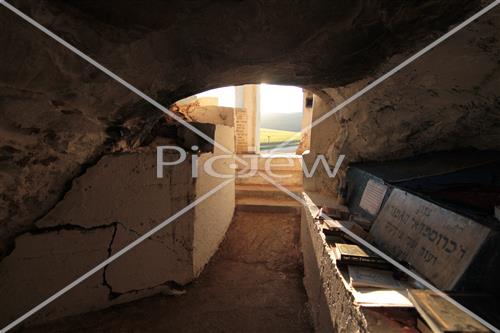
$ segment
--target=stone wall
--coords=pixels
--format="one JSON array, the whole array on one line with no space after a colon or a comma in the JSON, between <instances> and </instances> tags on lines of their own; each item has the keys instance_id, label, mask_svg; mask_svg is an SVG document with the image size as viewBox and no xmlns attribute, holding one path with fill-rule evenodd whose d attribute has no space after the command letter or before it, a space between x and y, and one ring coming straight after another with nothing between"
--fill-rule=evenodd
<instances>
[{"instance_id":1,"label":"stone wall","mask_svg":"<svg viewBox=\"0 0 500 333\"><path fill-rule=\"evenodd\" d=\"M310 126L312 122L313 112L313 105L314 95L312 92L304 90L303 93L303 113L301 123L301 129L302 133L301 134L299 146L297 148L296 153L301 154L310 149L311 139L311 130Z\"/></svg>"},{"instance_id":2,"label":"stone wall","mask_svg":"<svg viewBox=\"0 0 500 333\"><path fill-rule=\"evenodd\" d=\"M327 243L318 221L313 218L319 209L307 195L303 195L307 205L302 207L301 220L301 246L304 263L304 284L308 297L312 319L315 327L315 331L328 333L333 332L369 332L366 320L359 307L353 303L354 299L351 290L342 276L336 265L335 255Z\"/></svg>"},{"instance_id":3,"label":"stone wall","mask_svg":"<svg viewBox=\"0 0 500 333\"><path fill-rule=\"evenodd\" d=\"M348 162L359 161L397 159L429 152L464 149L500 149L500 66L500 8L496 8L418 60L312 129L311 153L310 158L321 153L327 155L331 165L335 164L340 153L347 156L339 175L341 180L345 175L345 168ZM318 118L412 54L404 53L390 58L377 74L341 87L318 91L314 101L314 119ZM323 171L317 177L306 184L308 188L336 194L343 181L329 179ZM429 36L429 42L438 36Z\"/></svg>"}]
</instances>

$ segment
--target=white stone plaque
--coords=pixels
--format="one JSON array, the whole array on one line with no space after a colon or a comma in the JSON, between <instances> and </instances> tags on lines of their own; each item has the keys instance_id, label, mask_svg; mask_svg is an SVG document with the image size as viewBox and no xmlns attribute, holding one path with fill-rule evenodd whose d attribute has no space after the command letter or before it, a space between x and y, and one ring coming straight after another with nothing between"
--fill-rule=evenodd
<instances>
[{"instance_id":1,"label":"white stone plaque","mask_svg":"<svg viewBox=\"0 0 500 333\"><path fill-rule=\"evenodd\" d=\"M394 189L374 223L370 231L377 246L388 254L399 260L403 260L411 264L423 277L427 279L437 287L444 290L451 290L456 284L473 259L488 235L489 229L474 221L431 203L416 196L398 189Z\"/></svg>"},{"instance_id":2,"label":"white stone plaque","mask_svg":"<svg viewBox=\"0 0 500 333\"><path fill-rule=\"evenodd\" d=\"M382 203L384 198L387 191L387 186L383 184L370 179L365 187L359 206L364 210L370 214L374 216L379 212Z\"/></svg>"}]
</instances>

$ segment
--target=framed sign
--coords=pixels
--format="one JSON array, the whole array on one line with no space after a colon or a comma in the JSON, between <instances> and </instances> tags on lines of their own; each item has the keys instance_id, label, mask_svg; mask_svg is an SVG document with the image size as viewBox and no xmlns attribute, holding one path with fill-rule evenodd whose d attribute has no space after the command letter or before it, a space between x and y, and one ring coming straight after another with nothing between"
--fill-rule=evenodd
<instances>
[{"instance_id":1,"label":"framed sign","mask_svg":"<svg viewBox=\"0 0 500 333\"><path fill-rule=\"evenodd\" d=\"M365 187L364 191L361 198L359 206L371 215L376 216L379 211L388 188L383 184L370 179Z\"/></svg>"},{"instance_id":2,"label":"framed sign","mask_svg":"<svg viewBox=\"0 0 500 333\"><path fill-rule=\"evenodd\" d=\"M451 290L456 284L471 262L485 240L490 230L486 227L470 219L450 211L411 194L398 189L394 189L371 228L370 233L379 248L399 260L403 260L409 263L423 276L440 289Z\"/></svg>"}]
</instances>

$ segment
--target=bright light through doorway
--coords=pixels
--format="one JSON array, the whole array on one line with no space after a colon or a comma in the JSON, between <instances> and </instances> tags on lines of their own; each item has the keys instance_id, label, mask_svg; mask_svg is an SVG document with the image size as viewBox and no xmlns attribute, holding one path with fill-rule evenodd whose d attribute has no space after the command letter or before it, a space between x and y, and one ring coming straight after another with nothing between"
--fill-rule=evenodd
<instances>
[{"instance_id":1,"label":"bright light through doorway","mask_svg":"<svg viewBox=\"0 0 500 333\"><path fill-rule=\"evenodd\" d=\"M258 144L262 151L269 151L277 148L280 144L289 140L294 140L284 146L279 148L279 152L294 152L297 147L299 139L295 135L300 132L301 126L303 107L303 91L300 87L265 84L260 84L257 95L258 105L256 109L259 114L257 122L256 135L258 139ZM196 95L200 98L207 97L217 98L217 105L225 107L243 107L235 104L242 103L242 100L237 101L235 86L228 86L207 91Z\"/></svg>"},{"instance_id":2,"label":"bright light through doorway","mask_svg":"<svg viewBox=\"0 0 500 333\"><path fill-rule=\"evenodd\" d=\"M299 138L295 139L294 135L300 131L303 108L303 92L301 88L291 86L287 86L260 84L260 127L259 132L261 152L272 151L282 153L292 153L296 151ZM289 140L294 140L284 146L279 148L280 145Z\"/></svg>"},{"instance_id":3,"label":"bright light through doorway","mask_svg":"<svg viewBox=\"0 0 500 333\"><path fill-rule=\"evenodd\" d=\"M297 87L265 84L260 84L260 110L261 114L278 113L298 113L302 112L302 106L303 94L302 89ZM235 92L235 86L229 86L227 87L218 88L206 91L196 95L199 97L218 97L218 106L231 107L236 107Z\"/></svg>"},{"instance_id":4,"label":"bright light through doorway","mask_svg":"<svg viewBox=\"0 0 500 333\"><path fill-rule=\"evenodd\" d=\"M265 84L261 84L260 94L261 102L261 114L278 113L302 113L303 93L301 88L290 86L273 85Z\"/></svg>"},{"instance_id":5,"label":"bright light through doorway","mask_svg":"<svg viewBox=\"0 0 500 333\"><path fill-rule=\"evenodd\" d=\"M235 107L236 101L235 99L236 91L234 86L229 86L227 87L218 88L210 90L209 90L199 94L197 94L197 97L217 97L218 99L218 104L219 106L228 107Z\"/></svg>"}]
</instances>

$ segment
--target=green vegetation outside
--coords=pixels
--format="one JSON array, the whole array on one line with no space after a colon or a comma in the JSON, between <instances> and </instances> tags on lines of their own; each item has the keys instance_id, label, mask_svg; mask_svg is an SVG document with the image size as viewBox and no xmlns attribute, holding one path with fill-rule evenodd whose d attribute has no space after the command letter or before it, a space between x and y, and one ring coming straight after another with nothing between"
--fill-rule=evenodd
<instances>
[{"instance_id":1,"label":"green vegetation outside","mask_svg":"<svg viewBox=\"0 0 500 333\"><path fill-rule=\"evenodd\" d=\"M294 139L291 143L296 144L300 141L300 135L297 135L298 132L279 130L260 128L260 141L261 145L271 145Z\"/></svg>"}]
</instances>

